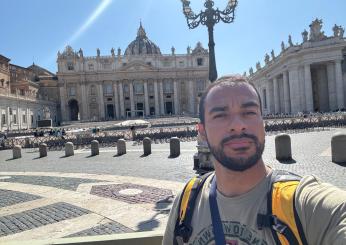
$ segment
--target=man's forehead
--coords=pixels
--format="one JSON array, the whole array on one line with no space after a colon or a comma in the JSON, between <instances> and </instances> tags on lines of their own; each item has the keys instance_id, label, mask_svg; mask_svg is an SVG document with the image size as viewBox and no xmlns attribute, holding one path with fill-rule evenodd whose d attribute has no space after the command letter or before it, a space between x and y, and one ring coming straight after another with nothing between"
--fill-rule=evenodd
<instances>
[{"instance_id":1,"label":"man's forehead","mask_svg":"<svg viewBox=\"0 0 346 245\"><path fill-rule=\"evenodd\" d=\"M206 98L206 105L211 104L213 104L219 101L219 102L231 100L235 102L237 101L239 102L243 102L243 100L253 100L258 101L258 98L259 99L255 90L250 84L243 82L238 82L240 83L227 84L223 84L217 85L210 90Z\"/></svg>"}]
</instances>

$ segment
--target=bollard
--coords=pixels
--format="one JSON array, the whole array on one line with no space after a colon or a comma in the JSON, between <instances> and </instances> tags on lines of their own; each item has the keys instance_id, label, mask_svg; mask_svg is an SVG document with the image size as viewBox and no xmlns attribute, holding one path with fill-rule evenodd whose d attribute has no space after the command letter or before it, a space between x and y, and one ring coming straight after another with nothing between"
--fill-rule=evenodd
<instances>
[{"instance_id":1,"label":"bollard","mask_svg":"<svg viewBox=\"0 0 346 245\"><path fill-rule=\"evenodd\" d=\"M93 140L92 142L91 140L91 156L99 155L99 142L97 140Z\"/></svg>"},{"instance_id":2,"label":"bollard","mask_svg":"<svg viewBox=\"0 0 346 245\"><path fill-rule=\"evenodd\" d=\"M17 159L22 157L21 153L21 149L22 149L20 145L15 145L13 148L13 159Z\"/></svg>"},{"instance_id":3,"label":"bollard","mask_svg":"<svg viewBox=\"0 0 346 245\"><path fill-rule=\"evenodd\" d=\"M170 140L170 156L171 158L178 157L180 154L180 142L179 138L175 137L172 137Z\"/></svg>"},{"instance_id":4,"label":"bollard","mask_svg":"<svg viewBox=\"0 0 346 245\"><path fill-rule=\"evenodd\" d=\"M280 134L275 137L276 159L280 161L287 161L292 160L291 145L291 140L289 135L285 134Z\"/></svg>"},{"instance_id":5,"label":"bollard","mask_svg":"<svg viewBox=\"0 0 346 245\"><path fill-rule=\"evenodd\" d=\"M43 143L40 143L39 146L39 156L40 158L48 156L47 155L47 144Z\"/></svg>"},{"instance_id":6,"label":"bollard","mask_svg":"<svg viewBox=\"0 0 346 245\"><path fill-rule=\"evenodd\" d=\"M342 164L346 164L346 135L345 133L337 132L332 136L331 143L332 158L332 162Z\"/></svg>"},{"instance_id":7,"label":"bollard","mask_svg":"<svg viewBox=\"0 0 346 245\"><path fill-rule=\"evenodd\" d=\"M65 157L73 156L74 154L74 146L72 142L66 142L65 145Z\"/></svg>"},{"instance_id":8,"label":"bollard","mask_svg":"<svg viewBox=\"0 0 346 245\"><path fill-rule=\"evenodd\" d=\"M117 142L117 154L118 156L126 154L126 141L123 139L119 139Z\"/></svg>"},{"instance_id":9,"label":"bollard","mask_svg":"<svg viewBox=\"0 0 346 245\"><path fill-rule=\"evenodd\" d=\"M143 140L143 148L144 156L147 156L151 154L151 139L149 137L145 137Z\"/></svg>"}]
</instances>

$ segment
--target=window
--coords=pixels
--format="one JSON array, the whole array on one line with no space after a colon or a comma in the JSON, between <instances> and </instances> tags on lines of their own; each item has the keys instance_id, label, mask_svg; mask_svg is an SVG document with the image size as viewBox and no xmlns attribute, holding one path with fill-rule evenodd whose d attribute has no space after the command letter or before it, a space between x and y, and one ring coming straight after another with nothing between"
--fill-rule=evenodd
<instances>
[{"instance_id":1,"label":"window","mask_svg":"<svg viewBox=\"0 0 346 245\"><path fill-rule=\"evenodd\" d=\"M31 124L35 123L34 122L34 117L35 116L31 115Z\"/></svg>"},{"instance_id":2,"label":"window","mask_svg":"<svg viewBox=\"0 0 346 245\"><path fill-rule=\"evenodd\" d=\"M164 81L163 88L163 92L166 93L173 93L173 82L171 81Z\"/></svg>"},{"instance_id":3,"label":"window","mask_svg":"<svg viewBox=\"0 0 346 245\"><path fill-rule=\"evenodd\" d=\"M74 66L72 62L68 62L67 64L67 68L69 71L74 70Z\"/></svg>"},{"instance_id":4,"label":"window","mask_svg":"<svg viewBox=\"0 0 346 245\"><path fill-rule=\"evenodd\" d=\"M90 94L92 95L96 95L96 89L95 85L92 85L90 88Z\"/></svg>"},{"instance_id":5,"label":"window","mask_svg":"<svg viewBox=\"0 0 346 245\"><path fill-rule=\"evenodd\" d=\"M88 65L88 69L89 71L93 71L94 69L94 65L89 63Z\"/></svg>"},{"instance_id":6,"label":"window","mask_svg":"<svg viewBox=\"0 0 346 245\"><path fill-rule=\"evenodd\" d=\"M1 123L2 125L7 124L6 119L6 114L2 114L1 121Z\"/></svg>"},{"instance_id":7,"label":"window","mask_svg":"<svg viewBox=\"0 0 346 245\"><path fill-rule=\"evenodd\" d=\"M104 94L107 95L112 95L113 93L113 91L112 84L105 84L103 88L104 90Z\"/></svg>"},{"instance_id":8,"label":"window","mask_svg":"<svg viewBox=\"0 0 346 245\"><path fill-rule=\"evenodd\" d=\"M197 92L203 92L205 87L205 85L204 81L201 80L196 82L198 83L196 84L197 86Z\"/></svg>"},{"instance_id":9,"label":"window","mask_svg":"<svg viewBox=\"0 0 346 245\"><path fill-rule=\"evenodd\" d=\"M4 87L4 79L1 79L1 86Z\"/></svg>"},{"instance_id":10,"label":"window","mask_svg":"<svg viewBox=\"0 0 346 245\"><path fill-rule=\"evenodd\" d=\"M138 82L134 84L134 88L135 94L144 94L144 87L143 83L140 83Z\"/></svg>"},{"instance_id":11,"label":"window","mask_svg":"<svg viewBox=\"0 0 346 245\"><path fill-rule=\"evenodd\" d=\"M151 62L147 62L147 65L151 66Z\"/></svg>"},{"instance_id":12,"label":"window","mask_svg":"<svg viewBox=\"0 0 346 245\"><path fill-rule=\"evenodd\" d=\"M129 93L129 88L128 84L124 84L124 91L125 93Z\"/></svg>"},{"instance_id":13,"label":"window","mask_svg":"<svg viewBox=\"0 0 346 245\"><path fill-rule=\"evenodd\" d=\"M185 63L184 65L184 61L179 61L179 65L180 67L184 67Z\"/></svg>"},{"instance_id":14,"label":"window","mask_svg":"<svg viewBox=\"0 0 346 245\"><path fill-rule=\"evenodd\" d=\"M149 91L149 93L154 93L154 84L153 83L149 83L148 89Z\"/></svg>"},{"instance_id":15,"label":"window","mask_svg":"<svg viewBox=\"0 0 346 245\"><path fill-rule=\"evenodd\" d=\"M197 58L197 65L199 66L203 66L203 58Z\"/></svg>"},{"instance_id":16,"label":"window","mask_svg":"<svg viewBox=\"0 0 346 245\"><path fill-rule=\"evenodd\" d=\"M17 115L15 114L13 114L13 124L17 124Z\"/></svg>"},{"instance_id":17,"label":"window","mask_svg":"<svg viewBox=\"0 0 346 245\"><path fill-rule=\"evenodd\" d=\"M69 86L68 91L69 96L75 96L76 95L76 91L75 87L70 87Z\"/></svg>"},{"instance_id":18,"label":"window","mask_svg":"<svg viewBox=\"0 0 346 245\"><path fill-rule=\"evenodd\" d=\"M25 94L25 93L24 89L20 89L20 95L24 96Z\"/></svg>"},{"instance_id":19,"label":"window","mask_svg":"<svg viewBox=\"0 0 346 245\"><path fill-rule=\"evenodd\" d=\"M26 118L26 114L23 114L22 117L22 122L26 124L27 122Z\"/></svg>"},{"instance_id":20,"label":"window","mask_svg":"<svg viewBox=\"0 0 346 245\"><path fill-rule=\"evenodd\" d=\"M124 68L127 64L128 63L123 63L122 65Z\"/></svg>"}]
</instances>

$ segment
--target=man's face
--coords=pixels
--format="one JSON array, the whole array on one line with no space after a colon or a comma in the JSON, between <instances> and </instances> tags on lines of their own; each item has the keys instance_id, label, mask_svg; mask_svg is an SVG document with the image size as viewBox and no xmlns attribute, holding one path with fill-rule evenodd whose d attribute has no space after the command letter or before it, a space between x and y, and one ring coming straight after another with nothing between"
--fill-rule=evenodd
<instances>
[{"instance_id":1,"label":"man's face","mask_svg":"<svg viewBox=\"0 0 346 245\"><path fill-rule=\"evenodd\" d=\"M260 105L259 100L255 91L251 86L245 83L238 83L233 85L223 85L212 88L209 92L205 100L205 125L200 124L200 133L207 141L212 154L219 163L230 170L237 171L244 171L255 165L261 158L264 148L265 134L262 116L260 110Z\"/></svg>"}]
</instances>

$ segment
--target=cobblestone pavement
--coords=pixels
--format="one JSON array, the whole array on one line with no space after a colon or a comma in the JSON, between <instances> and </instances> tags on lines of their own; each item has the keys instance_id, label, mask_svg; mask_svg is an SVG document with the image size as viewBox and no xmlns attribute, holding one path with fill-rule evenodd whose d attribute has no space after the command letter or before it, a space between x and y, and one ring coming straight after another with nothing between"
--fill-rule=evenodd
<instances>
[{"instance_id":1,"label":"cobblestone pavement","mask_svg":"<svg viewBox=\"0 0 346 245\"><path fill-rule=\"evenodd\" d=\"M181 155L176 158L169 158L169 144L152 144L152 155L143 156L142 145L133 145L128 141L127 155L116 156L116 148L101 148L98 156L90 157L90 149L76 150L74 156L64 157L64 151L56 151L48 152L48 157L39 158L37 149L23 149L22 158L13 160L11 151L0 151L0 243L8 241L84 236L154 230L163 230L166 224L169 211L174 197L188 179L194 175L193 166L193 155L196 151L196 142L181 142ZM331 154L330 141L333 134L338 130L346 133L346 129L329 129L322 131L291 133L293 161L289 163L280 163L275 159L274 134L266 137L266 146L263 156L265 163L276 168L289 170L302 175L313 174L346 190L346 167L331 162Z\"/></svg>"}]
</instances>

